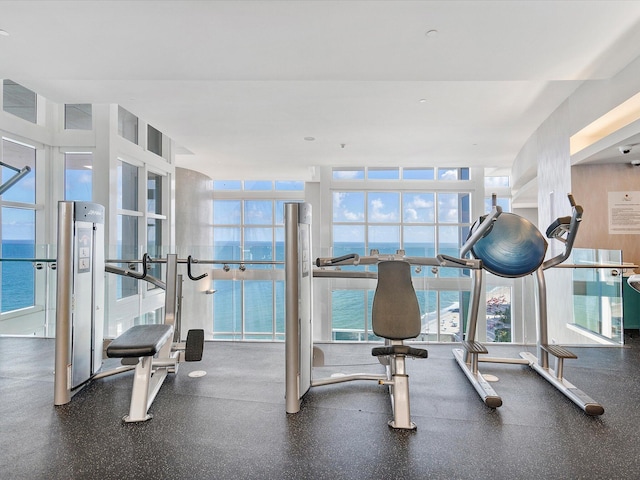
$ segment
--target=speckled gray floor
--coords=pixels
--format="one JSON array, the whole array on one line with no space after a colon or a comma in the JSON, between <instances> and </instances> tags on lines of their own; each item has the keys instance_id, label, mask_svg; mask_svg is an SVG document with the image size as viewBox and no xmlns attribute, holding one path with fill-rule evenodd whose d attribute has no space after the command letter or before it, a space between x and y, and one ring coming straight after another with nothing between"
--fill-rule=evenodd
<instances>
[{"instance_id":1,"label":"speckled gray floor","mask_svg":"<svg viewBox=\"0 0 640 480\"><path fill-rule=\"evenodd\" d=\"M182 364L178 374L167 379L150 410L155 418L142 424L123 424L120 419L127 412L132 378L130 373L95 381L62 407L53 407L53 340L18 338L0 338L0 478L5 479L444 479L602 479L640 478L640 343L633 339L627 348L573 348L580 358L565 363L565 377L605 406L605 415L596 418L587 416L528 367L484 364L481 371L500 377L494 386L505 404L495 411L485 407L453 359L450 345L428 345L429 359L409 361L412 419L418 426L417 432L395 431L386 426L392 412L385 388L368 381L313 388L304 398L300 414L286 415L284 403L284 344L206 343L203 362ZM324 345L327 364L362 364L355 367L322 368L315 377L335 372L368 371L381 372L367 345ZM523 347L491 347L490 355L516 355ZM206 377L189 378L191 370L206 370Z\"/></svg>"}]
</instances>

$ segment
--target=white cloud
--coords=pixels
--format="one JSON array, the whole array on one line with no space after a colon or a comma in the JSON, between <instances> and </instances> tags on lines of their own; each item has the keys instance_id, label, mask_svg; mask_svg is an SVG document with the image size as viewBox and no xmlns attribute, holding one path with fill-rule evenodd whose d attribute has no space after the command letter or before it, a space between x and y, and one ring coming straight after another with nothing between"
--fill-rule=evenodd
<instances>
[{"instance_id":1,"label":"white cloud","mask_svg":"<svg viewBox=\"0 0 640 480\"><path fill-rule=\"evenodd\" d=\"M417 211L413 208L405 208L405 212L404 213L405 217L405 221L414 221L418 220L418 215Z\"/></svg>"},{"instance_id":2,"label":"white cloud","mask_svg":"<svg viewBox=\"0 0 640 480\"><path fill-rule=\"evenodd\" d=\"M335 179L347 180L356 178L360 175L361 176L362 175L362 171L354 170L343 170L345 171L339 170L341 171L334 170L333 174Z\"/></svg>"},{"instance_id":3,"label":"white cloud","mask_svg":"<svg viewBox=\"0 0 640 480\"><path fill-rule=\"evenodd\" d=\"M393 221L397 220L397 216L396 212L391 212L385 213L384 210L385 206L383 201L380 199L374 199L370 201L371 208L370 217L372 221L381 222L386 222Z\"/></svg>"},{"instance_id":4,"label":"white cloud","mask_svg":"<svg viewBox=\"0 0 640 480\"><path fill-rule=\"evenodd\" d=\"M345 201L347 197L347 192L333 192L334 220L345 221L362 221L364 217L364 213L350 210L348 206Z\"/></svg>"},{"instance_id":5,"label":"white cloud","mask_svg":"<svg viewBox=\"0 0 640 480\"><path fill-rule=\"evenodd\" d=\"M432 200L428 200L422 197L417 196L413 198L413 201L408 204L409 207L414 208L433 208L434 204Z\"/></svg>"}]
</instances>

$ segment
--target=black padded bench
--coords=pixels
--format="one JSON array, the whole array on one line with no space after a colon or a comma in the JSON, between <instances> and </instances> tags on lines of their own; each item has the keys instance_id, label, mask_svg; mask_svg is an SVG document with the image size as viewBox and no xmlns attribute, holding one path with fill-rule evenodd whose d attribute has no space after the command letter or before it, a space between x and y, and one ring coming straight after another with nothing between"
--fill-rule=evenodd
<instances>
[{"instance_id":1,"label":"black padded bench","mask_svg":"<svg viewBox=\"0 0 640 480\"><path fill-rule=\"evenodd\" d=\"M153 369L154 355L160 352L163 346L172 339L174 329L172 325L164 324L154 324L150 325L137 325L130 328L110 343L106 351L108 358L138 358L134 375L129 414L123 417L124 422L141 422L153 417L147 412L168 373L168 368L164 367ZM166 359L157 360L161 362Z\"/></svg>"},{"instance_id":2,"label":"black padded bench","mask_svg":"<svg viewBox=\"0 0 640 480\"><path fill-rule=\"evenodd\" d=\"M409 345L392 345L381 347L374 347L372 350L372 356L397 355L402 355L414 357L419 358L428 358L428 351L424 349L416 348L408 346Z\"/></svg>"},{"instance_id":3,"label":"black padded bench","mask_svg":"<svg viewBox=\"0 0 640 480\"><path fill-rule=\"evenodd\" d=\"M149 356L155 355L166 342L170 339L173 332L173 326L165 324L153 324L151 325L137 325L130 328L110 343L106 351L108 357L113 358L127 358Z\"/></svg>"}]
</instances>

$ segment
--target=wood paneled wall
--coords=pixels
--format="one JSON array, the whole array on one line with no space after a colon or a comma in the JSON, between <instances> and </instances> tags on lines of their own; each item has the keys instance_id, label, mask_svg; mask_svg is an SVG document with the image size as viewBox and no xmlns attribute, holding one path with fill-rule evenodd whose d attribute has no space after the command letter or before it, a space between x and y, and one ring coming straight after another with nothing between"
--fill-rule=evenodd
<instances>
[{"instance_id":1,"label":"wood paneled wall","mask_svg":"<svg viewBox=\"0 0 640 480\"><path fill-rule=\"evenodd\" d=\"M640 167L634 167L628 164L608 164L606 165L580 165L572 167L571 171L572 185L572 192L577 203L583 206L584 210L583 220L574 246L580 248L593 248L622 250L623 261L640 264L640 234L620 234L610 235L608 229L608 192L640 191Z\"/></svg>"}]
</instances>

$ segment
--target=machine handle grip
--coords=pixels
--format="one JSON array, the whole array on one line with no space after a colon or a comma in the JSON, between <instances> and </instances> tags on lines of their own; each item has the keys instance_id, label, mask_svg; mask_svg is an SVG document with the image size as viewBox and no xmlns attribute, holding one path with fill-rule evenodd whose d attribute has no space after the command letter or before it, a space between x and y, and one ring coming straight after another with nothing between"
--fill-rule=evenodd
<instances>
[{"instance_id":1,"label":"machine handle grip","mask_svg":"<svg viewBox=\"0 0 640 480\"><path fill-rule=\"evenodd\" d=\"M192 263L198 263L197 259L193 259L191 255L189 255L187 259L187 274L190 280L197 281L202 279L208 276L206 272L199 276L195 277L192 275L191 271L191 267Z\"/></svg>"},{"instance_id":2,"label":"machine handle grip","mask_svg":"<svg viewBox=\"0 0 640 480\"><path fill-rule=\"evenodd\" d=\"M542 268L546 270L562 263L570 256L580 223L582 220L583 210L582 206L577 205L571 193L567 195L572 208L572 213L571 217L564 217L557 219L547 231L548 238L554 238L564 243L564 252L546 261L542 264ZM566 238L562 236L566 233Z\"/></svg>"},{"instance_id":3,"label":"machine handle grip","mask_svg":"<svg viewBox=\"0 0 640 480\"><path fill-rule=\"evenodd\" d=\"M143 256L141 264L142 264L142 271L140 274L136 273L132 270L127 270L127 275L137 279L140 280L145 279L147 275L147 264L150 259L149 255L146 252Z\"/></svg>"},{"instance_id":4,"label":"machine handle grip","mask_svg":"<svg viewBox=\"0 0 640 480\"><path fill-rule=\"evenodd\" d=\"M328 258L320 258L320 257L316 259L316 266L319 267L337 265L350 261L349 263L356 265L359 263L360 258L358 254L354 253L348 254L340 257Z\"/></svg>"}]
</instances>

